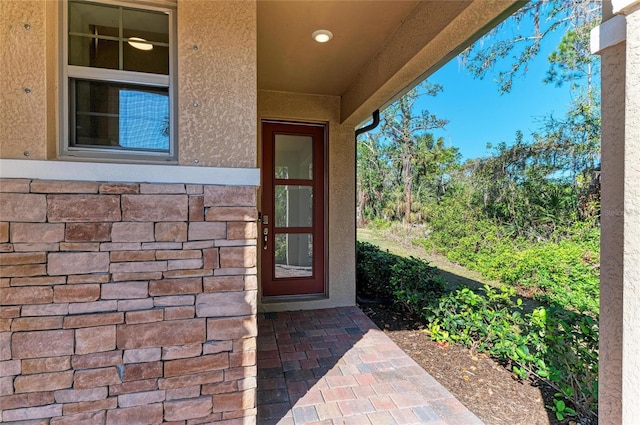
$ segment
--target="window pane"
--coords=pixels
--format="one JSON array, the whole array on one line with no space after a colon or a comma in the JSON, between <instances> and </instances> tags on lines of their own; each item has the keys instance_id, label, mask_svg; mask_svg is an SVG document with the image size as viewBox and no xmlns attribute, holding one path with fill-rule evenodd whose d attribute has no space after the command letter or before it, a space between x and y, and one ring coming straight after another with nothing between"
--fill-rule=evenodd
<instances>
[{"instance_id":1,"label":"window pane","mask_svg":"<svg viewBox=\"0 0 640 425\"><path fill-rule=\"evenodd\" d=\"M309 277L313 276L312 258L313 249L312 238L312 234L277 234L275 241L275 278L305 277Z\"/></svg>"},{"instance_id":2,"label":"window pane","mask_svg":"<svg viewBox=\"0 0 640 425\"><path fill-rule=\"evenodd\" d=\"M123 8L123 35L125 38L136 37L149 41L169 43L169 19L166 13L151 11Z\"/></svg>"},{"instance_id":3,"label":"window pane","mask_svg":"<svg viewBox=\"0 0 640 425\"><path fill-rule=\"evenodd\" d=\"M149 44L142 43L143 46L146 45L153 48L150 50L141 50L130 45L126 41L123 45L123 70L168 75L169 73L169 48L164 46L152 46Z\"/></svg>"},{"instance_id":4,"label":"window pane","mask_svg":"<svg viewBox=\"0 0 640 425\"><path fill-rule=\"evenodd\" d=\"M77 36L69 36L69 65L86 66L99 68L118 69L119 58L117 41Z\"/></svg>"},{"instance_id":5,"label":"window pane","mask_svg":"<svg viewBox=\"0 0 640 425\"><path fill-rule=\"evenodd\" d=\"M275 190L275 205L276 227L312 227L313 197L312 187L306 186L276 185Z\"/></svg>"},{"instance_id":6,"label":"window pane","mask_svg":"<svg viewBox=\"0 0 640 425\"><path fill-rule=\"evenodd\" d=\"M312 167L313 155L312 146L313 139L309 136L298 136L277 134L275 141L275 156L276 178L281 179L312 179Z\"/></svg>"},{"instance_id":7,"label":"window pane","mask_svg":"<svg viewBox=\"0 0 640 425\"><path fill-rule=\"evenodd\" d=\"M70 79L70 103L72 107L70 129L70 146L91 146L112 149L140 150L164 152L169 152L169 107L168 88L153 88L122 84Z\"/></svg>"},{"instance_id":8,"label":"window pane","mask_svg":"<svg viewBox=\"0 0 640 425\"><path fill-rule=\"evenodd\" d=\"M112 6L69 1L69 31L79 33L97 35L105 35L118 36L119 32L119 8ZM101 26L102 30L99 30Z\"/></svg>"}]
</instances>

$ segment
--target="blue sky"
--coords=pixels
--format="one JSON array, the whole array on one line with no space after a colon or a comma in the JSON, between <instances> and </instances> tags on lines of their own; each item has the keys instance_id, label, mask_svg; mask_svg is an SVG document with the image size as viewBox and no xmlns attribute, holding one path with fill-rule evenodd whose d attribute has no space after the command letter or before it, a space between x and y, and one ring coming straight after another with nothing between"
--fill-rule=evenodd
<instances>
[{"instance_id":1,"label":"blue sky","mask_svg":"<svg viewBox=\"0 0 640 425\"><path fill-rule=\"evenodd\" d=\"M487 74L483 80L476 79L454 59L428 78L429 82L441 84L445 89L435 97L422 96L416 104L418 111L426 110L450 121L444 130L434 130L435 137L444 137L447 144L458 147L464 160L486 156L491 152L486 149L488 141L494 145L504 141L510 145L514 140L517 129L523 131L526 140L530 140L529 136L532 131L540 127L542 117L552 114L557 117L562 116L570 103L571 97L568 83L562 87L543 83L548 68L547 57L559 40L559 35L555 35L545 43L540 53L528 67L526 75L516 77L510 93L501 95L491 73Z\"/></svg>"}]
</instances>

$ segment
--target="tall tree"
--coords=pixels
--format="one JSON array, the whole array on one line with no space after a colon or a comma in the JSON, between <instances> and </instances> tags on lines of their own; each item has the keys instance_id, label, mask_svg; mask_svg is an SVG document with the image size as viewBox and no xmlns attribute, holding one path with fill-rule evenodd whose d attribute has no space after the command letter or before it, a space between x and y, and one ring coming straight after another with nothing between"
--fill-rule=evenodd
<instances>
[{"instance_id":1,"label":"tall tree","mask_svg":"<svg viewBox=\"0 0 640 425\"><path fill-rule=\"evenodd\" d=\"M403 223L408 223L411 219L411 209L413 190L413 168L416 156L419 155L419 140L430 130L444 127L448 121L440 118L426 110L416 113L415 108L416 101L422 96L435 96L443 90L442 86L425 82L410 91L383 112L383 122L381 131L389 145L388 149L390 160L400 171L399 175L403 188L403 200L404 206Z\"/></svg>"}]
</instances>

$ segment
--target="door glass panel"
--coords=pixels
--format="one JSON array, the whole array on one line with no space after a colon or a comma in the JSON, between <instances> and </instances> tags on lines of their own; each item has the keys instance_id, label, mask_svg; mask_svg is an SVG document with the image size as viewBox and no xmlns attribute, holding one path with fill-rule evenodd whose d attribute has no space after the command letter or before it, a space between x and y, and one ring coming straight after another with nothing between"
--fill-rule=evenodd
<instances>
[{"instance_id":1,"label":"door glass panel","mask_svg":"<svg viewBox=\"0 0 640 425\"><path fill-rule=\"evenodd\" d=\"M276 227L312 227L313 195L312 186L275 185L275 223Z\"/></svg>"},{"instance_id":2,"label":"door glass panel","mask_svg":"<svg viewBox=\"0 0 640 425\"><path fill-rule=\"evenodd\" d=\"M275 137L275 175L276 179L303 179L308 180L312 179L313 144L313 140L311 136L287 135L277 134Z\"/></svg>"},{"instance_id":3,"label":"door glass panel","mask_svg":"<svg viewBox=\"0 0 640 425\"><path fill-rule=\"evenodd\" d=\"M277 234L275 240L275 278L308 277L313 276L312 261L313 250L311 234Z\"/></svg>"}]
</instances>

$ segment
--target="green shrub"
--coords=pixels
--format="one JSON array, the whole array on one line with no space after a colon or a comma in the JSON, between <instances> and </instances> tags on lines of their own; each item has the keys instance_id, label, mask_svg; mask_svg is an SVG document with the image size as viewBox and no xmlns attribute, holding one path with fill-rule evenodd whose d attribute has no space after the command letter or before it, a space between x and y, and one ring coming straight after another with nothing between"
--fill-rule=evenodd
<instances>
[{"instance_id":1,"label":"green shrub","mask_svg":"<svg viewBox=\"0 0 640 425\"><path fill-rule=\"evenodd\" d=\"M370 243L356 241L356 291L358 296L371 299L384 299L391 300L393 297L393 292L389 283L391 279L392 267L401 257L380 250L380 248Z\"/></svg>"},{"instance_id":2,"label":"green shrub","mask_svg":"<svg viewBox=\"0 0 640 425\"><path fill-rule=\"evenodd\" d=\"M444 293L445 286L445 282L442 277L437 275L437 268L428 265L426 261L412 257L406 258L400 257L396 263L392 265L390 280L389 282L391 286L394 298L393 299L395 304L412 314L416 315L420 314L424 306L431 303Z\"/></svg>"}]
</instances>

